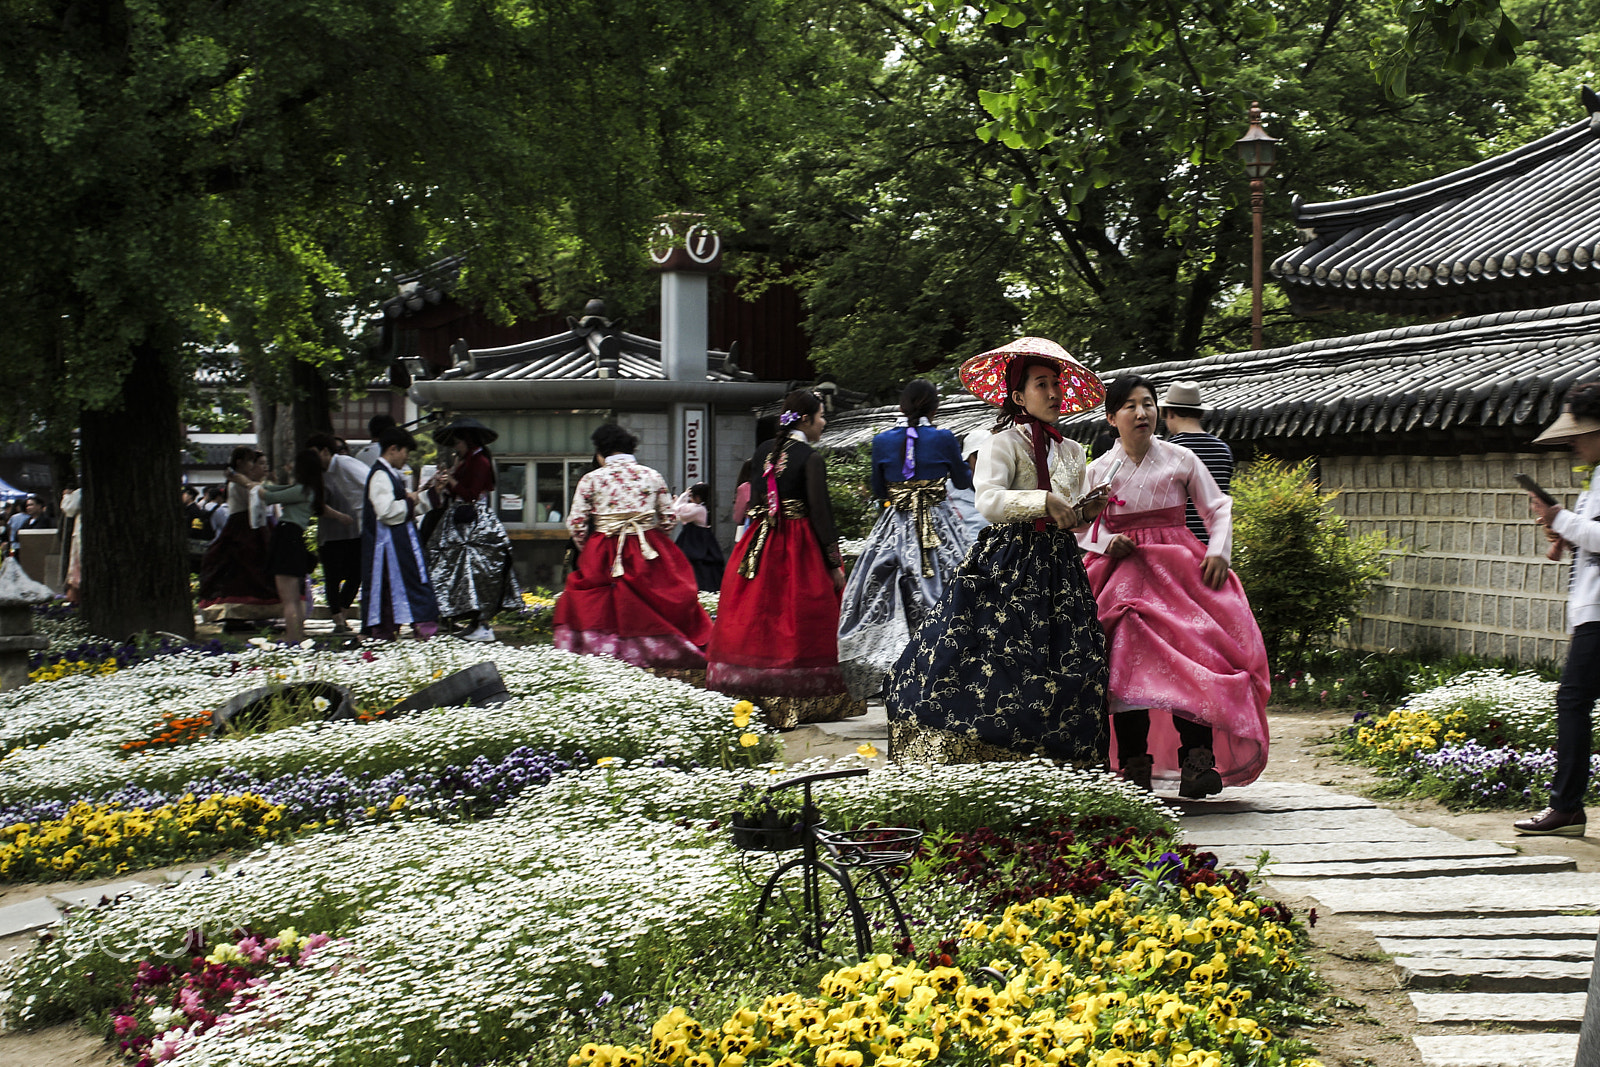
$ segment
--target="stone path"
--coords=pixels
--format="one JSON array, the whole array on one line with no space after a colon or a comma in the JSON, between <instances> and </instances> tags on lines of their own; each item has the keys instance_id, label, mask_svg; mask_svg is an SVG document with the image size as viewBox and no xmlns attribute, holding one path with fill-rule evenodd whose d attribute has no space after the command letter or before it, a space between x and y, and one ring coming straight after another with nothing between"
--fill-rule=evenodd
<instances>
[{"instance_id":1,"label":"stone path","mask_svg":"<svg viewBox=\"0 0 1600 1067\"><path fill-rule=\"evenodd\" d=\"M1426 1033L1414 1038L1422 1062L1430 1067L1573 1067L1600 922L1600 873L1578 873L1574 859L1558 855L1525 856L1496 842L1465 840L1438 829L1416 825L1370 802L1313 785L1262 781L1195 803L1162 794L1182 811L1186 839L1228 865L1253 870L1265 849L1264 875L1270 892L1314 898L1321 914L1339 914L1371 932L1392 963ZM1483 1032L1497 1024L1541 1031L1515 1034Z\"/></svg>"}]
</instances>

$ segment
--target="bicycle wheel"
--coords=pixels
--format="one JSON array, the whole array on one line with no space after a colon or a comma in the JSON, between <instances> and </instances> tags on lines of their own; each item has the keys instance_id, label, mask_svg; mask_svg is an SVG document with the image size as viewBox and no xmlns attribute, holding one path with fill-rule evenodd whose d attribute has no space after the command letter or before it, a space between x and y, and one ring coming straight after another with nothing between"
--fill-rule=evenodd
<instances>
[{"instance_id":1,"label":"bicycle wheel","mask_svg":"<svg viewBox=\"0 0 1600 1067\"><path fill-rule=\"evenodd\" d=\"M872 951L869 923L849 878L831 865L801 857L781 865L767 881L756 910L757 925L773 942L784 945L797 944L807 953L829 959L862 958Z\"/></svg>"}]
</instances>

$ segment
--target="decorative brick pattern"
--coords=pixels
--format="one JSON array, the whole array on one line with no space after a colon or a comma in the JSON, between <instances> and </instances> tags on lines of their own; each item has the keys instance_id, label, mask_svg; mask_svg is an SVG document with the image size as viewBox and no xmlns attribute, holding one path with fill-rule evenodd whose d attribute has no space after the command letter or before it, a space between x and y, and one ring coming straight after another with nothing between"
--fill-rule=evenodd
<instances>
[{"instance_id":1,"label":"decorative brick pattern","mask_svg":"<svg viewBox=\"0 0 1600 1067\"><path fill-rule=\"evenodd\" d=\"M1529 515L1526 494L1512 478L1525 472L1569 506L1581 489L1582 477L1572 471L1573 458L1565 453L1525 454L1504 453L1455 457L1339 456L1319 460L1322 488L1340 492L1333 506L1347 519L1352 535L1381 530L1404 547L1392 556L1390 577L1373 592L1346 636L1352 646L1369 651L1432 645L1449 651L1532 660L1561 658L1566 647L1564 607L1569 565L1545 560L1545 540Z\"/></svg>"}]
</instances>

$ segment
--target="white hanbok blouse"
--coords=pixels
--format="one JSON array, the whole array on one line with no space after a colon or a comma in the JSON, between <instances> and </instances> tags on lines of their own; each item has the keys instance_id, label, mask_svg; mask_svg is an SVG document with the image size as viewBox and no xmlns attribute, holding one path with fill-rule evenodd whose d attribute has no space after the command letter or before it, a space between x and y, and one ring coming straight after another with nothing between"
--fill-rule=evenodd
<instances>
[{"instance_id":1,"label":"white hanbok blouse","mask_svg":"<svg viewBox=\"0 0 1600 1067\"><path fill-rule=\"evenodd\" d=\"M977 510L991 523L1029 521L1048 517L1045 503L1048 490L1037 488L1031 426L1011 426L993 434L980 448L974 477ZM1070 439L1050 442L1048 453L1051 490L1071 504L1079 500L1084 494L1086 455L1081 445Z\"/></svg>"},{"instance_id":2,"label":"white hanbok blouse","mask_svg":"<svg viewBox=\"0 0 1600 1067\"><path fill-rule=\"evenodd\" d=\"M1118 459L1122 461L1111 487L1111 497L1120 502L1109 505L1103 515L1126 515L1175 507L1179 509L1178 525L1184 525L1182 514L1186 500L1192 499L1210 537L1205 555L1230 559L1232 542L1231 497L1223 493L1197 454L1185 447L1154 438L1143 460L1135 465L1118 440L1112 448L1087 466L1089 485L1098 485ZM1089 527L1079 531L1080 546L1086 551L1103 553L1115 535L1103 521L1098 528Z\"/></svg>"}]
</instances>

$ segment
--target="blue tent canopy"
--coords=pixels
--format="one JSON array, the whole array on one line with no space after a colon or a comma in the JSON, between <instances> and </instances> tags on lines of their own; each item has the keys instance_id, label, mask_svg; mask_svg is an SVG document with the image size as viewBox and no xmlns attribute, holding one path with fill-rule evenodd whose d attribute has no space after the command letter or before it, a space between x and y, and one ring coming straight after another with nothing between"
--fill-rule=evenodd
<instances>
[{"instance_id":1,"label":"blue tent canopy","mask_svg":"<svg viewBox=\"0 0 1600 1067\"><path fill-rule=\"evenodd\" d=\"M27 496L28 492L14 487L0 478L0 500L9 500Z\"/></svg>"}]
</instances>

